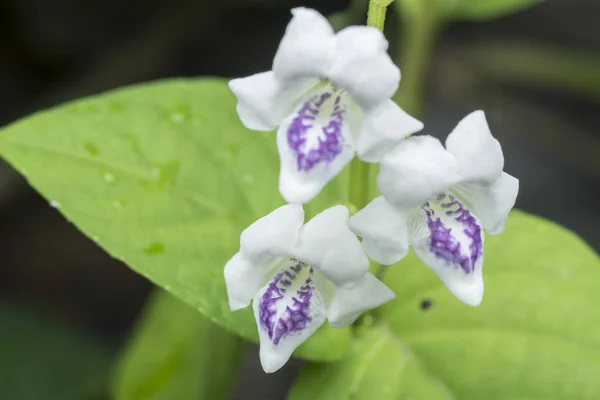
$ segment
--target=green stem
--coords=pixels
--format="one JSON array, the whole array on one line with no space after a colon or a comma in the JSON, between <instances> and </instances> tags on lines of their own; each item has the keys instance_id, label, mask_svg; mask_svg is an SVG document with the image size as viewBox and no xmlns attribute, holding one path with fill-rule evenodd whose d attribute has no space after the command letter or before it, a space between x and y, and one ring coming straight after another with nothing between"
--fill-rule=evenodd
<instances>
[{"instance_id":1,"label":"green stem","mask_svg":"<svg viewBox=\"0 0 600 400\"><path fill-rule=\"evenodd\" d=\"M400 63L403 78L399 90L393 98L406 112L417 116L422 113L424 94L424 83L427 75L434 44L440 23L436 10L437 0L422 0L414 13L403 13L403 18L401 22L402 32L399 52L402 62Z\"/></svg>"},{"instance_id":2,"label":"green stem","mask_svg":"<svg viewBox=\"0 0 600 400\"><path fill-rule=\"evenodd\" d=\"M384 27L387 7L391 4L393 0L370 0L367 18L367 25L371 26L383 31Z\"/></svg>"},{"instance_id":3,"label":"green stem","mask_svg":"<svg viewBox=\"0 0 600 400\"><path fill-rule=\"evenodd\" d=\"M358 210L364 207L369 202L369 173L370 165L356 158L351 162L350 169L350 183L349 200L352 205ZM371 26L383 31L387 7L391 4L393 0L370 0L367 17L367 25Z\"/></svg>"}]
</instances>

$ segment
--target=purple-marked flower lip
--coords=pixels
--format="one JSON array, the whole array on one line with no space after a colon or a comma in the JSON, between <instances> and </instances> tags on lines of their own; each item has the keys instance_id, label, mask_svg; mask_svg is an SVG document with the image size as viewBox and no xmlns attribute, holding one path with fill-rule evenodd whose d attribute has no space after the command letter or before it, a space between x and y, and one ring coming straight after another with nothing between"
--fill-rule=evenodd
<instances>
[{"instance_id":1,"label":"purple-marked flower lip","mask_svg":"<svg viewBox=\"0 0 600 400\"><path fill-rule=\"evenodd\" d=\"M483 237L482 230L478 221L453 194L443 192L421 206L426 216L429 233L428 243L430 252L437 258L445 262L450 266L459 267L467 274L473 273L477 264L483 255Z\"/></svg>"},{"instance_id":2,"label":"purple-marked flower lip","mask_svg":"<svg viewBox=\"0 0 600 400\"><path fill-rule=\"evenodd\" d=\"M295 112L295 115L287 129L287 142L295 156L298 171L310 171L317 163L331 164L336 157L341 154L346 139L342 131L347 111L347 99L343 92L334 88L328 89L312 96L301 104Z\"/></svg>"},{"instance_id":3,"label":"purple-marked flower lip","mask_svg":"<svg viewBox=\"0 0 600 400\"><path fill-rule=\"evenodd\" d=\"M229 260L224 271L230 307L235 310L252 304L259 335L261 363L266 372L272 372L280 368L289 358L294 350L322 325L327 318L333 326L345 326L353 322L361 312L384 303L393 297L393 293L382 283L373 276L367 273L369 264L358 240L347 228L348 210L340 205L324 211L302 225L302 207L297 205L286 205L253 223L242 233L240 251Z\"/></svg>"},{"instance_id":4,"label":"purple-marked flower lip","mask_svg":"<svg viewBox=\"0 0 600 400\"><path fill-rule=\"evenodd\" d=\"M278 345L283 337L299 333L306 329L312 320L311 311L311 305L315 307L313 274L315 269L291 258L286 264L265 287L259 301L259 313L260 329L264 330L274 345ZM317 310L322 314L324 310Z\"/></svg>"}]
</instances>

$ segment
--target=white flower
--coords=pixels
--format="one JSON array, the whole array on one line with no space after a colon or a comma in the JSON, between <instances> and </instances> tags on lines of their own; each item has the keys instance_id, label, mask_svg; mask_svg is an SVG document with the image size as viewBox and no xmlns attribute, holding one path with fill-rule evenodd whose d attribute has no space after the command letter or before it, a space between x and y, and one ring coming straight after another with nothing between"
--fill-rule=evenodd
<instances>
[{"instance_id":1,"label":"white flower","mask_svg":"<svg viewBox=\"0 0 600 400\"><path fill-rule=\"evenodd\" d=\"M240 251L226 264L224 272L231 310L236 310L247 306L252 302L260 339L260 356L263 369L267 372L274 372L285 364L294 350L322 325L327 318L334 328L350 324L364 311L378 306L394 298L394 293L375 277L367 272L369 263L358 239L347 229L348 211L344 206L332 207L319 214L303 226L304 212L301 205L286 205L253 223L241 234Z\"/></svg>"},{"instance_id":2,"label":"white flower","mask_svg":"<svg viewBox=\"0 0 600 400\"><path fill-rule=\"evenodd\" d=\"M399 145L383 160L377 182L383 197L377 198L349 220L350 229L363 238L363 246L367 254L374 260L385 265L393 264L406 256L409 244L417 256L437 274L455 296L463 302L475 306L481 302L483 294L483 280L482 275L484 230L493 235L501 233L509 213L515 203L518 191L518 180L503 171L504 160L499 142L492 136L482 111L476 111L464 118L447 138L445 149L438 139L428 136L412 137Z\"/></svg>"},{"instance_id":3,"label":"white flower","mask_svg":"<svg viewBox=\"0 0 600 400\"><path fill-rule=\"evenodd\" d=\"M229 86L238 99L237 111L244 125L252 130L267 131L277 128L277 144L281 158L280 191L285 200L291 203L304 203L309 201L350 162L356 152L365 161L377 163L394 143L422 129L423 125L400 109L390 98L397 90L401 74L386 52L388 44L382 33L374 27L355 26L344 29L336 34L325 18L313 9L296 8L292 11L293 17L287 28L274 59L272 70L247 77L230 81Z\"/></svg>"}]
</instances>

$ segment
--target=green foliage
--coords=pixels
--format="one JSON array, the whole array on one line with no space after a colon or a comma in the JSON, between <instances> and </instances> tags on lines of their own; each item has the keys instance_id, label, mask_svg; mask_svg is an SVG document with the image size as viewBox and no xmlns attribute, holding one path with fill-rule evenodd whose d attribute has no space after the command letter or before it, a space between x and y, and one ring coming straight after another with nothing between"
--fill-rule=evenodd
<instances>
[{"instance_id":1,"label":"green foliage","mask_svg":"<svg viewBox=\"0 0 600 400\"><path fill-rule=\"evenodd\" d=\"M404 399L448 400L447 390L424 368L422 364L411 352L384 324L365 329L358 336L349 355L342 361L332 364L313 364L308 366L299 377L288 396L288 400L373 399L381 400Z\"/></svg>"},{"instance_id":2,"label":"green foliage","mask_svg":"<svg viewBox=\"0 0 600 400\"><path fill-rule=\"evenodd\" d=\"M353 347L353 351L343 362L325 366L312 366L307 369L292 392L292 400L310 399L320 393L339 393L338 399L402 398L429 399L442 398L498 400L503 399L600 399L600 382L596 378L600 373L600 315L596 309L599 300L600 262L599 256L574 234L545 220L513 211L504 234L486 238L484 275L486 282L486 292L482 305L473 309L461 303L450 294L438 278L413 255L399 265L389 268L384 280L397 294L397 298L382 307L380 315L383 321Z\"/></svg>"},{"instance_id":3,"label":"green foliage","mask_svg":"<svg viewBox=\"0 0 600 400\"><path fill-rule=\"evenodd\" d=\"M479 0L449 0L448 3L453 3L453 6L448 6L448 11L450 18L454 19L477 20L484 20L499 17L518 12L534 5L541 3L544 0L487 0L483 1Z\"/></svg>"},{"instance_id":4,"label":"green foliage","mask_svg":"<svg viewBox=\"0 0 600 400\"><path fill-rule=\"evenodd\" d=\"M600 104L600 80L597 75L600 70L600 55L594 52L557 47L533 43L509 42L486 42L480 44L472 45L456 55L464 60L480 74L487 78L501 82L516 83L525 87L536 87L544 89L560 90L569 93L577 94ZM540 66L551 66L551 68L540 68Z\"/></svg>"},{"instance_id":5,"label":"green foliage","mask_svg":"<svg viewBox=\"0 0 600 400\"><path fill-rule=\"evenodd\" d=\"M544 0L398 0L397 4L408 15L413 15L417 13L434 12L438 14L443 20L486 20L512 14L533 6L542 2Z\"/></svg>"},{"instance_id":6,"label":"green foliage","mask_svg":"<svg viewBox=\"0 0 600 400\"><path fill-rule=\"evenodd\" d=\"M212 323L191 307L165 292L157 291L150 300L139 324L126 349L116 372L113 387L113 400L161 400L184 399L218 399L227 398L243 349L243 343L238 337L224 331Z\"/></svg>"},{"instance_id":7,"label":"green foliage","mask_svg":"<svg viewBox=\"0 0 600 400\"><path fill-rule=\"evenodd\" d=\"M391 268L386 280L398 293L397 299L384 307L383 314L390 327L449 389L458 398L510 399L522 398L567 399L596 399L600 397L600 382L595 378L600 372L600 317L595 304L599 299L600 261L597 254L575 235L565 229L539 218L516 212L509 218L505 232L499 236L486 238L484 272L486 291L482 305L477 308L466 307L450 295L442 284L413 257L405 268ZM433 304L425 311L420 306L425 299Z\"/></svg>"},{"instance_id":8,"label":"green foliage","mask_svg":"<svg viewBox=\"0 0 600 400\"><path fill-rule=\"evenodd\" d=\"M113 351L112 347L100 342L96 339L70 327L58 323L15 304L2 301L0 305L0 398L20 400L63 400L100 399L104 393Z\"/></svg>"},{"instance_id":9,"label":"green foliage","mask_svg":"<svg viewBox=\"0 0 600 400\"><path fill-rule=\"evenodd\" d=\"M235 99L222 79L199 79L195 80L175 80L138 86L112 92L37 114L4 129L0 134L0 153L29 180L30 184L57 207L67 218L113 256L123 261L133 269L200 311L211 320L226 329L251 340L257 340L256 326L250 308L233 313L229 310L222 273L224 264L238 250L240 233L250 223L283 204L278 192L278 161L273 134L249 132L240 123L235 110ZM297 355L315 360L326 361L341 358L349 344L349 331L325 326L298 350ZM316 210L340 200L343 184L335 183L319 196Z\"/></svg>"}]
</instances>

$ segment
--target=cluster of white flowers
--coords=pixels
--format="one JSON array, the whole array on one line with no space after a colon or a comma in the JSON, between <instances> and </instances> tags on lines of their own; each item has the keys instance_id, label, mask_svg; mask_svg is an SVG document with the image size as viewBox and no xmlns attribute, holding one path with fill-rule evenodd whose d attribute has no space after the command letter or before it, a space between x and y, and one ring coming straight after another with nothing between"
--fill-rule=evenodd
<instances>
[{"instance_id":1,"label":"cluster of white flowers","mask_svg":"<svg viewBox=\"0 0 600 400\"><path fill-rule=\"evenodd\" d=\"M252 303L260 338L260 358L265 371L274 372L284 365L294 350L327 320L334 327L350 325L362 313L394 298L394 292L368 272L368 257L384 265L394 264L406 255L410 246L419 258L436 273L457 298L470 305L477 306L484 295L482 274L484 229L491 234L500 233L517 196L518 180L502 171L504 162L500 145L490 132L483 111L477 111L465 117L448 137L445 144L430 136L409 136L423 129L423 124L402 110L390 99L399 87L400 72L387 54L388 43L380 31L372 27L354 26L335 33L325 18L313 9L297 8L276 53L271 71L230 81L230 88L238 99L237 111L244 125L253 130L277 130L277 142L281 163L279 186L283 198L289 203L255 222L242 233L239 252L225 265L225 277L231 310L237 310ZM315 197L355 156L367 162L381 164L377 182L382 195L351 217L344 206L336 206L322 212L305 224L302 205Z\"/></svg>"}]
</instances>

